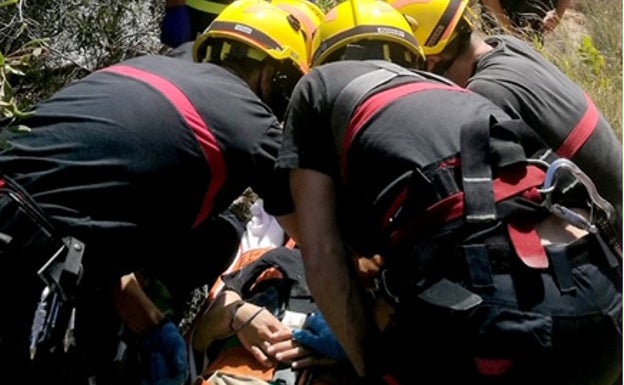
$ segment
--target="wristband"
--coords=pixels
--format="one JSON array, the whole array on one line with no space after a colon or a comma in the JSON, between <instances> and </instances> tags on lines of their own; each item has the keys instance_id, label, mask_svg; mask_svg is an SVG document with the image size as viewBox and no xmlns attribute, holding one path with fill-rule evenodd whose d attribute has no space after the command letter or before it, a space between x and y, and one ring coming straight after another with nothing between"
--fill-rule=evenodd
<instances>
[{"instance_id":1,"label":"wristband","mask_svg":"<svg viewBox=\"0 0 624 385\"><path fill-rule=\"evenodd\" d=\"M232 330L233 334L236 334L237 330L235 329L233 325L236 313L239 309L241 307L247 303L243 300L238 300L233 303L232 308L230 321L228 326L231 332Z\"/></svg>"},{"instance_id":2,"label":"wristband","mask_svg":"<svg viewBox=\"0 0 624 385\"><path fill-rule=\"evenodd\" d=\"M239 332L253 321L262 311L267 310L263 307L262 307L257 311L247 320L240 326L237 329L233 330L233 334L238 334L238 332Z\"/></svg>"}]
</instances>

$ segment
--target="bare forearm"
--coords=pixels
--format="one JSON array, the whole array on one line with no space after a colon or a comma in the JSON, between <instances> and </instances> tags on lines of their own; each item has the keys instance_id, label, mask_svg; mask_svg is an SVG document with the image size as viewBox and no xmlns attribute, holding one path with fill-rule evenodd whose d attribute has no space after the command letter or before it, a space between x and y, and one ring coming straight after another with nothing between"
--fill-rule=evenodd
<instances>
[{"instance_id":1,"label":"bare forearm","mask_svg":"<svg viewBox=\"0 0 624 385\"><path fill-rule=\"evenodd\" d=\"M298 242L298 233L296 223L296 218L295 214L290 214L282 216L277 216L275 217L277 221L284 230L288 236L296 242Z\"/></svg>"},{"instance_id":2,"label":"bare forearm","mask_svg":"<svg viewBox=\"0 0 624 385\"><path fill-rule=\"evenodd\" d=\"M340 342L354 367L361 376L366 370L367 353L366 342L374 331L368 324L373 322L367 318L363 292L358 286L359 282L355 275L352 262L347 256L336 220L335 193L333 180L326 175L310 170L296 170L291 173L291 187L296 206L298 236L297 240L301 249L308 285L315 300L333 332Z\"/></svg>"},{"instance_id":3,"label":"bare forearm","mask_svg":"<svg viewBox=\"0 0 624 385\"><path fill-rule=\"evenodd\" d=\"M375 339L376 330L372 326L371 318L367 317L366 305L362 291L352 273L344 264L327 267L328 269L309 267L310 277L307 282L319 308L324 315L329 325L347 353L353 366L359 375L364 375L367 370L368 354L370 354L367 343Z\"/></svg>"},{"instance_id":4,"label":"bare forearm","mask_svg":"<svg viewBox=\"0 0 624 385\"><path fill-rule=\"evenodd\" d=\"M201 317L199 322L193 334L192 345L195 350L200 351L204 351L210 344L213 341L231 334L230 325L232 318L232 305L242 299L237 293L226 290L215 298L213 303Z\"/></svg>"},{"instance_id":5,"label":"bare forearm","mask_svg":"<svg viewBox=\"0 0 624 385\"><path fill-rule=\"evenodd\" d=\"M140 335L158 326L166 317L147 296L142 287L136 274L128 274L120 279L119 284L113 289L113 299L117 311L124 324L134 332Z\"/></svg>"}]
</instances>

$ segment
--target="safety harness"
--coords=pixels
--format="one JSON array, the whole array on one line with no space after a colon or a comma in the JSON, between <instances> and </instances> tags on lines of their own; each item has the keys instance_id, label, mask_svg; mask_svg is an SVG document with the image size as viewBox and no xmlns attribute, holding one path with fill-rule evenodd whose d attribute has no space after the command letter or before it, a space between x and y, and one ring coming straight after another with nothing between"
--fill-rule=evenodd
<instances>
[{"instance_id":1,"label":"safety harness","mask_svg":"<svg viewBox=\"0 0 624 385\"><path fill-rule=\"evenodd\" d=\"M373 206L382 219L379 227L384 233L391 255L393 250L407 250L419 260L410 262L410 269L396 269L404 271L409 270L409 280L424 279L420 298L435 305L460 310L467 310L481 303L483 298L446 278L456 263L433 256L445 255L460 248L465 260L460 263L468 269L472 288L487 288L493 285L492 270L508 263L508 255L496 257L486 242L493 237L503 237L512 246L505 254L513 253L529 269L551 270L562 292L573 291L571 258L562 246L543 247L535 225L552 213L575 226L590 232L593 242L602 250L610 269L619 269L621 256L621 240L613 229L614 210L611 205L599 196L591 180L567 159L559 158L544 146L533 130L520 120L498 122L489 118L470 122L462 127L460 135L460 155L409 171L390 184L377 197ZM470 92L450 82L407 81L390 88L384 86L397 78L426 80L430 75L413 72L385 61L370 61L379 68L352 80L338 96L331 116L343 179L347 181L349 148L367 122L387 106L403 96L425 91L442 89L453 92ZM591 219L586 220L565 205L591 209ZM380 286L389 290L393 285L386 281ZM390 298L398 299L398 293L391 293ZM528 160L525 152L533 156ZM561 176L563 170L570 171Z\"/></svg>"},{"instance_id":2,"label":"safety harness","mask_svg":"<svg viewBox=\"0 0 624 385\"><path fill-rule=\"evenodd\" d=\"M67 352L73 344L73 333L74 303L76 292L82 276L82 258L85 247L84 243L74 237L61 235L50 222L45 214L23 189L9 178L0 175L0 210L2 218L2 225L0 235L0 256L11 258L24 258L33 262L29 266L40 266L36 272L45 285L35 312L31 329L30 346L31 359L61 352Z\"/></svg>"}]
</instances>

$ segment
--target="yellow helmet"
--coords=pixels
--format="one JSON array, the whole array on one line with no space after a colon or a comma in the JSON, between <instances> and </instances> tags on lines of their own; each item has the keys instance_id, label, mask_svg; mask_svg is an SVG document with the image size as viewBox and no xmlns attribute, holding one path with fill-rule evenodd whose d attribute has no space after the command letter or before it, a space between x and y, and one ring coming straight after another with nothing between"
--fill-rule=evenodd
<instances>
[{"instance_id":1,"label":"yellow helmet","mask_svg":"<svg viewBox=\"0 0 624 385\"><path fill-rule=\"evenodd\" d=\"M268 0L273 4L282 9L290 13L297 18L300 22L306 35L306 37L308 48L308 54L311 49L312 37L322 21L325 15L321 8L314 3L308 0Z\"/></svg>"},{"instance_id":2,"label":"yellow helmet","mask_svg":"<svg viewBox=\"0 0 624 385\"><path fill-rule=\"evenodd\" d=\"M287 61L291 63L302 73L306 73L308 69L308 58L305 34L300 22L291 14L264 0L236 0L225 8L195 41L193 49L193 57L195 61L208 61L222 59L235 49L230 43L234 42L246 46L246 56L261 62L267 55L280 62Z\"/></svg>"},{"instance_id":3,"label":"yellow helmet","mask_svg":"<svg viewBox=\"0 0 624 385\"><path fill-rule=\"evenodd\" d=\"M399 60L417 66L423 59L423 53L412 33L409 23L403 15L387 3L376 0L347 0L338 4L328 12L313 38L311 64L318 65L337 59L335 55L351 46L377 44L385 59L396 61L399 55L403 57Z\"/></svg>"},{"instance_id":4,"label":"yellow helmet","mask_svg":"<svg viewBox=\"0 0 624 385\"><path fill-rule=\"evenodd\" d=\"M447 46L457 35L457 30L460 26L472 31L473 25L469 17L472 15L468 6L469 0L387 0L391 5L410 18L414 21L412 26L415 37L422 45L425 55L433 55L441 53ZM463 19L466 23L460 23Z\"/></svg>"}]
</instances>

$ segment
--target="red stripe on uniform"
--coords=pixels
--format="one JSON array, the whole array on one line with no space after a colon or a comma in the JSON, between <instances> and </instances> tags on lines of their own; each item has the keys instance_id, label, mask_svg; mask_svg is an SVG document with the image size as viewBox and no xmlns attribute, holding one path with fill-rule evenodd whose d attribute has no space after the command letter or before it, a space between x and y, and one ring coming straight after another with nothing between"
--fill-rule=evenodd
<instances>
[{"instance_id":1,"label":"red stripe on uniform","mask_svg":"<svg viewBox=\"0 0 624 385\"><path fill-rule=\"evenodd\" d=\"M556 152L561 157L568 158L572 158L576 153L586 142L596 129L600 118L600 114L597 108L589 96L585 94L587 106L585 113L563 142Z\"/></svg>"},{"instance_id":2,"label":"red stripe on uniform","mask_svg":"<svg viewBox=\"0 0 624 385\"><path fill-rule=\"evenodd\" d=\"M346 176L347 169L346 164L349 149L357 134L368 121L381 110L393 102L402 97L416 92L432 90L443 90L459 92L470 92L465 89L441 84L426 82L415 82L392 88L374 95L369 98L356 109L347 129L343 143L343 150L342 163L343 175Z\"/></svg>"},{"instance_id":3,"label":"red stripe on uniform","mask_svg":"<svg viewBox=\"0 0 624 385\"><path fill-rule=\"evenodd\" d=\"M224 157L215 137L197 111L189 99L177 86L161 76L139 69L125 65L117 65L101 70L126 76L138 80L151 86L157 90L172 103L193 131L207 159L211 172L211 178L209 186L204 198L200 211L195 220L193 227L201 223L211 213L216 194L220 191L225 181L227 172Z\"/></svg>"}]
</instances>

